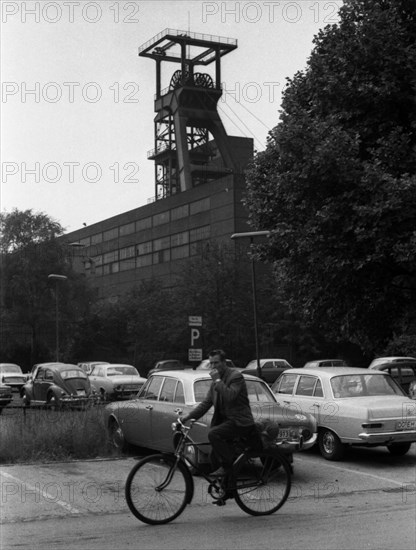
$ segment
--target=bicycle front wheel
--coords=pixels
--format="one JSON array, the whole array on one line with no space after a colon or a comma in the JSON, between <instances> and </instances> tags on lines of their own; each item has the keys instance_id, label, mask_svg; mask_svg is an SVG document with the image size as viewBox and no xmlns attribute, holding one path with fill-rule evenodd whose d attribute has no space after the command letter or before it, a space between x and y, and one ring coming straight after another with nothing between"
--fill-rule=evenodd
<instances>
[{"instance_id":1,"label":"bicycle front wheel","mask_svg":"<svg viewBox=\"0 0 416 550\"><path fill-rule=\"evenodd\" d=\"M237 466L234 475L234 497L239 507L248 514L256 516L267 515L274 513L284 504L290 494L291 484L291 471L288 463L276 453L264 451L265 452L258 452L246 453Z\"/></svg>"},{"instance_id":2,"label":"bicycle front wheel","mask_svg":"<svg viewBox=\"0 0 416 550\"><path fill-rule=\"evenodd\" d=\"M127 503L131 511L139 520L152 525L168 523L180 515L189 501L191 490L189 479L189 474L184 464L180 462L175 465L175 457L159 454L149 456L139 461L133 468L128 476L125 487L125 494Z\"/></svg>"}]
</instances>

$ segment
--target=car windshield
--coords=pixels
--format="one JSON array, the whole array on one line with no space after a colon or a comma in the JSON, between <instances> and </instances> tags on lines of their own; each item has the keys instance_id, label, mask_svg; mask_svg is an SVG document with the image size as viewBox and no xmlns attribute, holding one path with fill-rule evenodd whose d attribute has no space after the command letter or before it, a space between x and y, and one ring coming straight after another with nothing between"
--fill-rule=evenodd
<instances>
[{"instance_id":1,"label":"car windshield","mask_svg":"<svg viewBox=\"0 0 416 550\"><path fill-rule=\"evenodd\" d=\"M110 376L125 375L134 376L134 375L138 376L138 372L134 367L130 366L116 366L118 367L114 367L107 369L107 375Z\"/></svg>"},{"instance_id":2,"label":"car windshield","mask_svg":"<svg viewBox=\"0 0 416 550\"><path fill-rule=\"evenodd\" d=\"M374 374L356 375L340 375L331 378L331 385L334 397L338 398L370 396L376 396L403 395L403 393L394 381L388 376Z\"/></svg>"},{"instance_id":3,"label":"car windshield","mask_svg":"<svg viewBox=\"0 0 416 550\"><path fill-rule=\"evenodd\" d=\"M4 365L0 366L0 372L5 373L17 373L22 374L22 371L20 367L16 365L8 364L9 365Z\"/></svg>"},{"instance_id":4,"label":"car windshield","mask_svg":"<svg viewBox=\"0 0 416 550\"><path fill-rule=\"evenodd\" d=\"M76 369L72 369L70 370L64 370L60 372L61 377L66 380L74 378L81 378L86 379L87 377L84 371Z\"/></svg>"}]
</instances>

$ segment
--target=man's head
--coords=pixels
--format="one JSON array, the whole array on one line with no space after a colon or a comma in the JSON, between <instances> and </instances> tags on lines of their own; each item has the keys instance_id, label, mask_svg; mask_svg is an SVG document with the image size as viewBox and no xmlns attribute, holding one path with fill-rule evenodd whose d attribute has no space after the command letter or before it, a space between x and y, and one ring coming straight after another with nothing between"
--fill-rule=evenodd
<instances>
[{"instance_id":1,"label":"man's head","mask_svg":"<svg viewBox=\"0 0 416 550\"><path fill-rule=\"evenodd\" d=\"M210 363L210 369L214 369L218 371L219 375L221 376L227 367L226 360L226 355L224 351L220 349L212 350L208 355Z\"/></svg>"}]
</instances>

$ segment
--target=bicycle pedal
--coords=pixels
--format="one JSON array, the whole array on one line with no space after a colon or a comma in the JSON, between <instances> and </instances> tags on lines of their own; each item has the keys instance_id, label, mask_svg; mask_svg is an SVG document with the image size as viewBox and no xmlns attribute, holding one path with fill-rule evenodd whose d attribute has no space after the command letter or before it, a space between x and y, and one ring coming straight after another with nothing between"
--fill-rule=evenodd
<instances>
[{"instance_id":1,"label":"bicycle pedal","mask_svg":"<svg viewBox=\"0 0 416 550\"><path fill-rule=\"evenodd\" d=\"M218 506L224 506L226 503L225 499L218 499L214 501L213 500L213 504L214 504Z\"/></svg>"}]
</instances>

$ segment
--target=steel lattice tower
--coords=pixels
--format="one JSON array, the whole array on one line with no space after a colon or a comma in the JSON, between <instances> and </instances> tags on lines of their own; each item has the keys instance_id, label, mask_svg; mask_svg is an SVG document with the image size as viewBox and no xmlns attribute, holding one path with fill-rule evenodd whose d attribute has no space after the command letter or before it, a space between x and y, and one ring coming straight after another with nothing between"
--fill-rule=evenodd
<instances>
[{"instance_id":1,"label":"steel lattice tower","mask_svg":"<svg viewBox=\"0 0 416 550\"><path fill-rule=\"evenodd\" d=\"M236 168L230 143L217 110L217 104L222 94L221 81L221 57L237 48L237 41L233 39L170 29L166 29L139 47L139 56L150 57L156 61L156 80L154 149L148 152L148 158L155 161L155 198L160 199L234 172ZM161 90L162 63L179 63L181 67L172 74L168 88ZM206 66L215 62L215 79L206 73L196 72L198 65Z\"/></svg>"}]
</instances>

